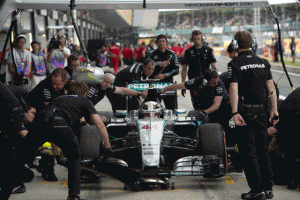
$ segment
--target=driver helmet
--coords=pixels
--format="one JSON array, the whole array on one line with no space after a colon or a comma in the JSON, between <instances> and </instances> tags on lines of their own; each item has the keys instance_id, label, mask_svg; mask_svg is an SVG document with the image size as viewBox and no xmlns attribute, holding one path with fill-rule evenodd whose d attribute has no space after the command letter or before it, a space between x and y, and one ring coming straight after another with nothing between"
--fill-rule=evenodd
<instances>
[{"instance_id":1,"label":"driver helmet","mask_svg":"<svg viewBox=\"0 0 300 200\"><path fill-rule=\"evenodd\" d=\"M161 108L160 104L154 101L149 101L145 103L142 108L141 111L142 118L146 118L145 119L149 118L154 119L159 118L162 112L162 108Z\"/></svg>"}]
</instances>

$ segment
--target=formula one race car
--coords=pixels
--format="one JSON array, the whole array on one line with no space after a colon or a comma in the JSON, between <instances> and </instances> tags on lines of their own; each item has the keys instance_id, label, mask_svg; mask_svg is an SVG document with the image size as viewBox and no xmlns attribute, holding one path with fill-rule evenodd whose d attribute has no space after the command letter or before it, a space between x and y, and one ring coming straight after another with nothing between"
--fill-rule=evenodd
<instances>
[{"instance_id":1,"label":"formula one race car","mask_svg":"<svg viewBox=\"0 0 300 200\"><path fill-rule=\"evenodd\" d=\"M185 117L178 117L178 114L183 113L183 110L172 111L164 108L156 98L166 95L173 95L175 94L160 94L160 88L170 83L154 83L148 92L148 96L140 106L138 110L124 111L117 111L118 115L123 115L126 117L112 117L107 125L107 129L110 137L111 146L114 151L114 156L107 161L127 168L133 171L139 175L138 181L133 185L125 185L126 189L152 188L156 187L165 188L174 188L174 184L169 182L170 176L203 176L209 178L217 178L225 175L226 171L227 159L225 143L225 135L221 125L212 123L204 123L195 111L190 113ZM100 156L100 141L99 134L94 126L90 125L82 128L80 140L81 151L85 158L83 166L90 166L83 168L87 170L91 169L91 160ZM134 84L151 84L145 83L134 83L131 88L142 88Z\"/></svg>"}]
</instances>

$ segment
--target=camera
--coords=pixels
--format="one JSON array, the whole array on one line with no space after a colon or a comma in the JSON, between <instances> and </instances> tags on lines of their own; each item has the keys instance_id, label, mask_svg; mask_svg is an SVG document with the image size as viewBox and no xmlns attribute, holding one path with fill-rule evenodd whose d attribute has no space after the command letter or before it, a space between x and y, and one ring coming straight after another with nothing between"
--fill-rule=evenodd
<instances>
[{"instance_id":1,"label":"camera","mask_svg":"<svg viewBox=\"0 0 300 200\"><path fill-rule=\"evenodd\" d=\"M50 43L52 47L52 48L57 49L59 49L59 45L61 44L61 41L57 39L53 38L52 38L50 42Z\"/></svg>"}]
</instances>

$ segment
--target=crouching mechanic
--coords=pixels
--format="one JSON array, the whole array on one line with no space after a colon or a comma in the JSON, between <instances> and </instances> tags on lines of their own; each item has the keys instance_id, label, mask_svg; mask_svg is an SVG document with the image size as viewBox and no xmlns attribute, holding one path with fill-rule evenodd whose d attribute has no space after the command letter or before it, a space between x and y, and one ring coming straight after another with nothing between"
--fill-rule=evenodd
<instances>
[{"instance_id":1,"label":"crouching mechanic","mask_svg":"<svg viewBox=\"0 0 300 200\"><path fill-rule=\"evenodd\" d=\"M194 89L196 97L193 103L196 110L201 111L200 114L203 120L215 123L220 123L225 129L228 125L228 122L230 118L230 108L229 95L227 92L223 83L219 78L217 71L210 68L204 75L204 77L200 76L189 80L183 83L170 85L162 89L162 93L163 92L174 90L185 89Z\"/></svg>"},{"instance_id":2,"label":"crouching mechanic","mask_svg":"<svg viewBox=\"0 0 300 200\"><path fill-rule=\"evenodd\" d=\"M117 89L118 86L119 88L128 86L126 85L135 81L140 81L145 80L150 76L151 76L155 69L155 63L154 61L150 59L146 59L142 64L140 63L136 63L130 67L124 69L117 73L115 78L114 85ZM120 93L116 94L118 92L113 92L115 93L108 93L107 95L111 102L113 111L120 110L125 110L127 109L126 104L126 98L124 95L120 95ZM128 103L128 110L133 110L138 109L139 105L138 100L137 98L131 98ZM131 96L142 96L144 99L147 95L147 91L144 91L140 93L136 91L133 92L136 93Z\"/></svg>"},{"instance_id":3,"label":"crouching mechanic","mask_svg":"<svg viewBox=\"0 0 300 200\"><path fill-rule=\"evenodd\" d=\"M33 122L34 130L30 131L24 139L23 145L16 151L21 154L14 160L13 164L20 166L26 162L30 156L27 155L33 155L38 148L46 141L52 141L61 148L68 160L68 181L69 195L68 200L80 200L79 193L80 195L80 182L81 160L79 145L76 137L71 127L76 123L78 123L83 116L87 119L91 119L99 131L105 148L106 157L109 157L111 152L109 139L107 131L96 110L90 101L86 98L85 98L88 92L88 86L84 83L75 81L70 83L69 94L57 97L45 108L39 113L37 115ZM10 182L14 181L16 180L12 177ZM24 150L26 146L27 151ZM5 191L6 193L11 191Z\"/></svg>"}]
</instances>

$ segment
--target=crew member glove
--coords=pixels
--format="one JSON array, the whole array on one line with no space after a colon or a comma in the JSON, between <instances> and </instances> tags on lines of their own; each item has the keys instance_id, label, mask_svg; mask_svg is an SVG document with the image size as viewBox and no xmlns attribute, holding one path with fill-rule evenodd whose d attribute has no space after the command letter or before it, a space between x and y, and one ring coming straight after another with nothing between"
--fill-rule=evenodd
<instances>
[{"instance_id":1,"label":"crew member glove","mask_svg":"<svg viewBox=\"0 0 300 200\"><path fill-rule=\"evenodd\" d=\"M182 89L181 92L182 96L185 97L186 91L186 89Z\"/></svg>"},{"instance_id":2,"label":"crew member glove","mask_svg":"<svg viewBox=\"0 0 300 200\"><path fill-rule=\"evenodd\" d=\"M198 121L202 121L202 123L208 123L209 122L209 118L207 113L206 112L201 110L197 115L196 118Z\"/></svg>"}]
</instances>

